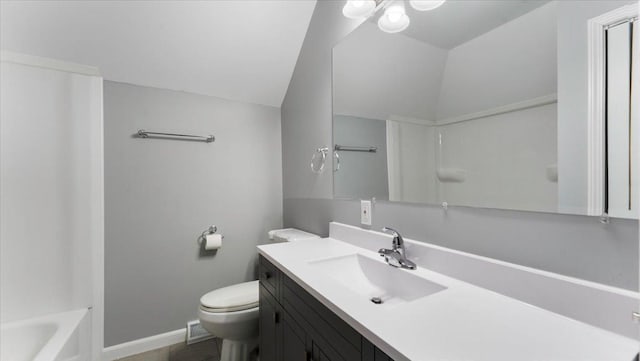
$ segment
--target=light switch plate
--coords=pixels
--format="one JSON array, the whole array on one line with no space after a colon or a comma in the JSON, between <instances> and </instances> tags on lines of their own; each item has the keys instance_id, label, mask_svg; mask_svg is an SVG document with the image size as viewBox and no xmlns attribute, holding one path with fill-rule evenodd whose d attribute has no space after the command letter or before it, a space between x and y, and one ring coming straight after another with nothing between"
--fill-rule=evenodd
<instances>
[{"instance_id":1,"label":"light switch plate","mask_svg":"<svg viewBox=\"0 0 640 361\"><path fill-rule=\"evenodd\" d=\"M370 226L372 223L372 219L371 208L372 202L369 200L361 200L361 208L360 212L361 218L361 224Z\"/></svg>"}]
</instances>

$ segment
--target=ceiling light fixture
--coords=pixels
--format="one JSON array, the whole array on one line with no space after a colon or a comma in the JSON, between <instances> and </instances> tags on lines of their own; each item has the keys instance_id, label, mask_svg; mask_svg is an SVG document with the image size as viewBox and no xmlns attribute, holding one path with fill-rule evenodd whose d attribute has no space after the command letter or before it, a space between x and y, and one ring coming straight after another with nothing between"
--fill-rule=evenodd
<instances>
[{"instance_id":1,"label":"ceiling light fixture","mask_svg":"<svg viewBox=\"0 0 640 361\"><path fill-rule=\"evenodd\" d=\"M446 0L410 0L410 4L415 10L422 11L427 11L435 9L442 5L445 1Z\"/></svg>"},{"instance_id":2,"label":"ceiling light fixture","mask_svg":"<svg viewBox=\"0 0 640 361\"><path fill-rule=\"evenodd\" d=\"M405 0L348 0L342 10L344 16L351 19L365 19L372 15L380 8L385 8L384 14L378 20L378 27L383 31L389 33L397 33L406 29L410 25L410 20L405 11ZM416 10L421 11L426 11L433 10L441 6L447 0L409 0L411 7Z\"/></svg>"},{"instance_id":3,"label":"ceiling light fixture","mask_svg":"<svg viewBox=\"0 0 640 361\"><path fill-rule=\"evenodd\" d=\"M376 6L376 0L348 0L343 9L343 15L348 18L353 19L365 18L372 14L375 10Z\"/></svg>"},{"instance_id":4,"label":"ceiling light fixture","mask_svg":"<svg viewBox=\"0 0 640 361\"><path fill-rule=\"evenodd\" d=\"M386 7L384 14L378 19L378 27L383 31L389 33L396 33L400 32L404 30L409 26L410 20L405 11L404 1L395 1Z\"/></svg>"}]
</instances>

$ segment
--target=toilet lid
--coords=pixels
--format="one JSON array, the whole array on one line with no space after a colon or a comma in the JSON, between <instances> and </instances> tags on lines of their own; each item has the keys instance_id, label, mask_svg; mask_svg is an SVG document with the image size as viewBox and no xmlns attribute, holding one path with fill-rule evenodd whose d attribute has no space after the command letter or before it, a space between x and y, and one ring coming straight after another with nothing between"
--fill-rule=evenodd
<instances>
[{"instance_id":1,"label":"toilet lid","mask_svg":"<svg viewBox=\"0 0 640 361\"><path fill-rule=\"evenodd\" d=\"M201 297L200 301L203 308L212 312L227 312L245 310L259 306L259 282L258 280L237 284L212 291Z\"/></svg>"}]
</instances>

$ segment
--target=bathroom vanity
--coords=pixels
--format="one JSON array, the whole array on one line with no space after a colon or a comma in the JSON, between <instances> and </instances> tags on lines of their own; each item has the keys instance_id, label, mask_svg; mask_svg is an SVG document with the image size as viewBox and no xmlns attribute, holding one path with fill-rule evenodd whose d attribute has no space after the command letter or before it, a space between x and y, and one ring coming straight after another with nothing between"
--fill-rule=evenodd
<instances>
[{"instance_id":1,"label":"bathroom vanity","mask_svg":"<svg viewBox=\"0 0 640 361\"><path fill-rule=\"evenodd\" d=\"M260 360L346 360L504 360L583 360L631 361L637 354L637 343L632 339L472 284L433 271L424 266L429 257L441 257L427 245L407 240L409 256L419 265L417 270L407 270L390 267L374 250L392 239L387 235L332 222L330 238L260 246ZM374 297L380 298L381 302L372 302Z\"/></svg>"}]
</instances>

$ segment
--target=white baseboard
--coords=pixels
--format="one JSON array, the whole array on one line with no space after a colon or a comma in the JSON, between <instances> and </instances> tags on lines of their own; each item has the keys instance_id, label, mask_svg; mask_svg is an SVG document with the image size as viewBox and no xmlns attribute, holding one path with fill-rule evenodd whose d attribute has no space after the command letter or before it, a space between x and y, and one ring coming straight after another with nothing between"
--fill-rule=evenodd
<instances>
[{"instance_id":1,"label":"white baseboard","mask_svg":"<svg viewBox=\"0 0 640 361\"><path fill-rule=\"evenodd\" d=\"M136 340L104 348L102 357L103 361L112 361L121 358L130 356L152 350L172 345L178 343L186 341L186 328L181 329Z\"/></svg>"}]
</instances>

